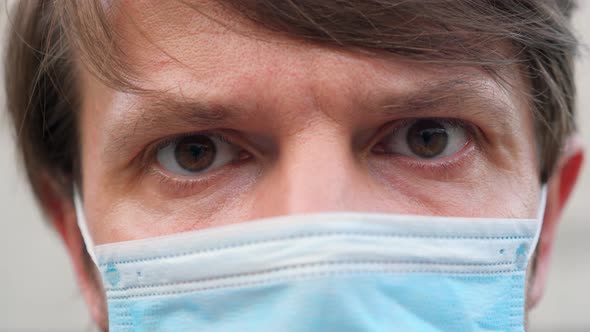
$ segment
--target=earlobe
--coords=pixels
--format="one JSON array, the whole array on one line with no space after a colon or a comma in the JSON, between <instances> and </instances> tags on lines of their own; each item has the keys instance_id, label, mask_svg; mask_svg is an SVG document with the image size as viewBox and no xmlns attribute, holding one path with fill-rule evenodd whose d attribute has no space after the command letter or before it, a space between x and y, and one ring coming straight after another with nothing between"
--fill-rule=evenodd
<instances>
[{"instance_id":1,"label":"earlobe","mask_svg":"<svg viewBox=\"0 0 590 332\"><path fill-rule=\"evenodd\" d=\"M39 195L42 207L52 226L57 232L62 240L65 240L66 235L66 228L63 203L63 200L57 192L52 182L47 177L43 177L43 180L40 181L39 191Z\"/></svg>"},{"instance_id":2,"label":"earlobe","mask_svg":"<svg viewBox=\"0 0 590 332\"><path fill-rule=\"evenodd\" d=\"M584 161L584 154L583 143L578 135L574 135L568 138L564 151L561 156L556 170L549 180L547 186L548 186L547 201L543 223L543 227L537 248L536 253L534 274L532 278L528 296L528 306L533 307L539 302L543 294L548 274L553 244L555 240L559 219L574 188Z\"/></svg>"}]
</instances>

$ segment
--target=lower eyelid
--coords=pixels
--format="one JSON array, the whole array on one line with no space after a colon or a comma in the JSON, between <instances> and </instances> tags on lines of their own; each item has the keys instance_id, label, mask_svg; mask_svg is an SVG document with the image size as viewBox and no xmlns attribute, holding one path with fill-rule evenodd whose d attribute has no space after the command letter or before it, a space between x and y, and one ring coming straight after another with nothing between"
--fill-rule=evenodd
<instances>
[{"instance_id":1,"label":"lower eyelid","mask_svg":"<svg viewBox=\"0 0 590 332\"><path fill-rule=\"evenodd\" d=\"M402 134L407 131L410 125L420 120L437 120L444 123L464 130L467 141L480 139L481 133L479 133L479 129L473 124L467 121L453 118L434 118L425 117L421 118L411 118L398 120L382 129L377 136L378 140L373 140L369 146L371 151L380 145L382 146L381 142L383 142L385 138Z\"/></svg>"},{"instance_id":2,"label":"lower eyelid","mask_svg":"<svg viewBox=\"0 0 590 332\"><path fill-rule=\"evenodd\" d=\"M395 161L389 160L381 160L377 166L377 171L386 179L396 179L400 177L406 178L418 178L422 180L441 181L449 181L453 179L463 178L472 174L478 159L477 146L470 144L454 156L432 161L419 160L405 156L395 156ZM402 181L400 179L393 181ZM393 162L395 166L391 166Z\"/></svg>"},{"instance_id":3,"label":"lower eyelid","mask_svg":"<svg viewBox=\"0 0 590 332\"><path fill-rule=\"evenodd\" d=\"M244 150L244 155L240 155L234 160L227 164L197 176L184 176L177 174L172 174L167 170L162 168L157 162L152 164L149 168L148 175L157 181L157 185L161 186L163 191L176 196L186 196L199 193L206 190L210 187L216 185L223 185L223 181L233 174L232 172L242 167L254 157Z\"/></svg>"},{"instance_id":4,"label":"lower eyelid","mask_svg":"<svg viewBox=\"0 0 590 332\"><path fill-rule=\"evenodd\" d=\"M457 166L477 152L478 149L475 143L469 140L464 146L455 153L446 157L430 159L420 159L408 156L402 155L397 156L398 160L405 165L421 169L426 169L435 170L439 168L442 169L447 169L450 167Z\"/></svg>"},{"instance_id":5,"label":"lower eyelid","mask_svg":"<svg viewBox=\"0 0 590 332\"><path fill-rule=\"evenodd\" d=\"M148 151L152 151L152 157L144 161L144 169L148 169L161 185L172 187L176 191L199 191L198 187L207 187L212 182L223 177L227 170L226 167L231 167L235 166L233 161L226 165L212 171L211 174L195 177L185 177L168 175L165 171L158 169L158 163L155 157L158 148L177 141L187 135L180 135L154 144ZM477 141L480 139L477 127L465 121L449 119L441 119L448 123L459 126L465 130L467 138L467 143L457 152L451 156L438 159L426 160L417 160L411 157L398 155L394 156L389 155L387 158L399 158L398 160L409 167L423 170L427 169L434 172L438 169L449 169L460 163L464 159L474 150L479 150ZM238 162L247 161L254 156L247 151L232 143L232 140L228 140L224 137L223 141L238 147L240 151L236 159ZM385 132L390 132L394 130L399 130L406 125L421 119L403 119L383 130Z\"/></svg>"},{"instance_id":6,"label":"lower eyelid","mask_svg":"<svg viewBox=\"0 0 590 332\"><path fill-rule=\"evenodd\" d=\"M159 169L159 166L153 166L149 171L148 177L149 176L156 181L156 185L160 187L163 192L167 192L171 196L177 196L179 197L186 196L198 193L208 189L212 184L219 181L223 177L225 172L221 171L224 167L213 171L209 174L197 177L184 177L176 175L168 175L166 171Z\"/></svg>"},{"instance_id":7,"label":"lower eyelid","mask_svg":"<svg viewBox=\"0 0 590 332\"><path fill-rule=\"evenodd\" d=\"M230 151L236 154L236 158L232 158L231 163L235 159L244 159L240 156L244 150L239 144L234 143L232 139L228 138L224 133L203 131L205 132L200 132L181 134L162 139L152 144L146 148L140 159L141 165L144 169L150 168L152 164L157 164L164 168L166 168L158 159L159 154L165 149L171 145L177 144L187 137L194 136L205 136L209 137L214 141L219 141L215 143L217 148L217 154L221 153L221 151ZM201 172L194 174L195 178L202 175ZM205 169L202 173L206 173L210 171L206 170ZM222 148L217 144L220 144L224 147Z\"/></svg>"}]
</instances>

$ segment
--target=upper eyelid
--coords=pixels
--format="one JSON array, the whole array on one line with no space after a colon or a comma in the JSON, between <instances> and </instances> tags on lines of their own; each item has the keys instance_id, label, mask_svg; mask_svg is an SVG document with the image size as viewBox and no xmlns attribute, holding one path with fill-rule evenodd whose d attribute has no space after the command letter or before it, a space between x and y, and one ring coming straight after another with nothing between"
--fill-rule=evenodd
<instances>
[{"instance_id":1,"label":"upper eyelid","mask_svg":"<svg viewBox=\"0 0 590 332\"><path fill-rule=\"evenodd\" d=\"M173 142L177 142L185 137L199 135L213 136L228 144L239 147L245 150L249 150L249 146L245 147L234 139L222 130L205 130L203 131L189 132L172 135L156 140L148 145L144 152L142 158L144 164L152 162L158 150ZM455 124L467 130L469 135L473 134L475 125L468 121L456 118L448 117L408 117L391 121L383 125L378 131L374 138L370 141L369 148L373 146L388 136L406 126L419 120L432 119L447 123Z\"/></svg>"},{"instance_id":2,"label":"upper eyelid","mask_svg":"<svg viewBox=\"0 0 590 332\"><path fill-rule=\"evenodd\" d=\"M434 81L421 82L409 91L399 91L394 87L373 90L362 103L366 117L373 119L388 119L420 116L453 115L470 120L478 125L492 142L498 137L518 134L519 107L504 96L504 89L494 81L483 78L478 75L446 76ZM162 90L156 95L147 97L139 96L132 97L128 102L131 107L123 115L108 132L108 137L101 154L106 164L124 167L145 148L146 143L170 133L171 129L179 132L194 130L198 128L202 130L225 127L240 128L240 125L255 119L261 107L255 107L243 101L233 102L231 96L224 97L223 100L199 100L176 95Z\"/></svg>"},{"instance_id":3,"label":"upper eyelid","mask_svg":"<svg viewBox=\"0 0 590 332\"><path fill-rule=\"evenodd\" d=\"M442 122L454 124L463 128L466 130L468 135L474 136L477 129L477 126L469 121L451 117L447 118L441 117L417 117L415 118L405 118L397 120L394 120L383 126L369 143L369 149L377 144L390 135L394 134L402 128L416 121L423 120L432 119L437 120Z\"/></svg>"},{"instance_id":4,"label":"upper eyelid","mask_svg":"<svg viewBox=\"0 0 590 332\"><path fill-rule=\"evenodd\" d=\"M183 137L195 135L209 135L223 139L227 143L236 146L242 146L238 143L235 143L235 140L230 136L223 133L223 131L209 130L203 130L205 131L189 132L166 136L155 141L143 152L145 163L145 170L152 172L155 170L156 154L158 150L171 143L180 141ZM386 133L391 133L416 121L427 119L436 119L443 122L456 124L467 130L467 135L471 136L471 132L477 126L469 121L457 118L433 117L417 117L411 118L409 117L391 121L383 125L380 131L381 134L376 136L377 143L387 135ZM208 179L208 175L203 175L204 179L180 179L168 176L160 171L155 171L161 179L177 185L189 185L189 183L200 183ZM427 167L423 161L421 167ZM450 162L445 162L446 166ZM376 145L372 143L371 147ZM439 160L437 163L441 163Z\"/></svg>"},{"instance_id":5,"label":"upper eyelid","mask_svg":"<svg viewBox=\"0 0 590 332\"><path fill-rule=\"evenodd\" d=\"M235 146L239 146L225 135L219 132L207 130L208 131L190 132L167 136L168 137L161 138L150 143L147 146L140 154L140 162L143 167L147 167L156 161L156 157L158 152L163 148L168 145L179 141L186 137L194 136L199 135L211 136L216 138L226 143Z\"/></svg>"}]
</instances>

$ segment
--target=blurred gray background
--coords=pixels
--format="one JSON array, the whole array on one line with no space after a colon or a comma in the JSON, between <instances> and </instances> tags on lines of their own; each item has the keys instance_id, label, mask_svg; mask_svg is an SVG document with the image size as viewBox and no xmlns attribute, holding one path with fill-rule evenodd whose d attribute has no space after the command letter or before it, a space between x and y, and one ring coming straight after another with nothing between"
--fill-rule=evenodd
<instances>
[{"instance_id":1,"label":"blurred gray background","mask_svg":"<svg viewBox=\"0 0 590 332\"><path fill-rule=\"evenodd\" d=\"M56 233L47 226L40 214L25 182L22 168L15 163L15 150L4 110L0 114L0 327L0 331L93 331L92 324L78 289L68 257ZM569 205L562 221L554 254L552 270L544 300L532 313L530 324L532 332L590 331L590 221L590 161L582 172L581 183L577 186L573 200ZM586 46L578 62L576 73L579 91L578 109L581 135L590 148L590 48ZM586 45L590 45L590 1L580 1L580 9L575 16L574 23L578 34ZM4 37L6 27L6 3L2 3L0 10L0 31ZM0 106L4 107L3 87L0 96ZM4 52L3 43L0 50Z\"/></svg>"}]
</instances>

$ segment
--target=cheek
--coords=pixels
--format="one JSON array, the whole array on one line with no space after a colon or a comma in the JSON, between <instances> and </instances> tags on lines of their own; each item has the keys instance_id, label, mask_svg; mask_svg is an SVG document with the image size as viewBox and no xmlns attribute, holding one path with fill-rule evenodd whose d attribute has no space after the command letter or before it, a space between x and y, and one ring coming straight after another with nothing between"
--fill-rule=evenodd
<instances>
[{"instance_id":1,"label":"cheek","mask_svg":"<svg viewBox=\"0 0 590 332\"><path fill-rule=\"evenodd\" d=\"M250 197L254 180L246 176L235 178L230 182L200 195L187 196L176 198L161 195L161 193L149 186L139 186L130 192L115 186L109 192L106 187L102 190L89 186L84 190L94 193L88 196L96 199L85 201L85 207L91 230L96 244L102 244L167 235L229 224L247 220L252 209L256 209L256 205Z\"/></svg>"},{"instance_id":2,"label":"cheek","mask_svg":"<svg viewBox=\"0 0 590 332\"><path fill-rule=\"evenodd\" d=\"M514 162L512 168L508 169L498 167L489 161L486 156L479 153L475 153L464 161L456 168L439 170L435 172L429 170L392 166L391 162L382 160L372 164L370 169L371 177L377 181L382 202L403 202L403 208L400 209L399 203L391 210L386 212L426 215L489 218L536 218L536 208L539 192L538 180L529 167L535 167L527 162L518 163Z\"/></svg>"},{"instance_id":3,"label":"cheek","mask_svg":"<svg viewBox=\"0 0 590 332\"><path fill-rule=\"evenodd\" d=\"M318 187L317 183L321 178L312 179L301 188L326 188L321 194L316 190L301 190L305 194L294 198L297 192L288 190L281 183L288 175L278 174L264 178L240 177L220 189L199 197L191 196L173 199L159 196L157 192L141 190L132 192L97 190L98 186L86 188L94 192L96 199L85 202L96 244L108 243L166 235L245 221L275 215L298 213L289 209L296 199L300 205L313 206L319 212L331 210L384 213L493 218L536 218L536 203L538 192L534 176L495 169L481 163L475 163L463 177L435 179L418 174L413 171L384 164L368 172L350 167L348 174L342 173L339 185L327 182Z\"/></svg>"}]
</instances>

